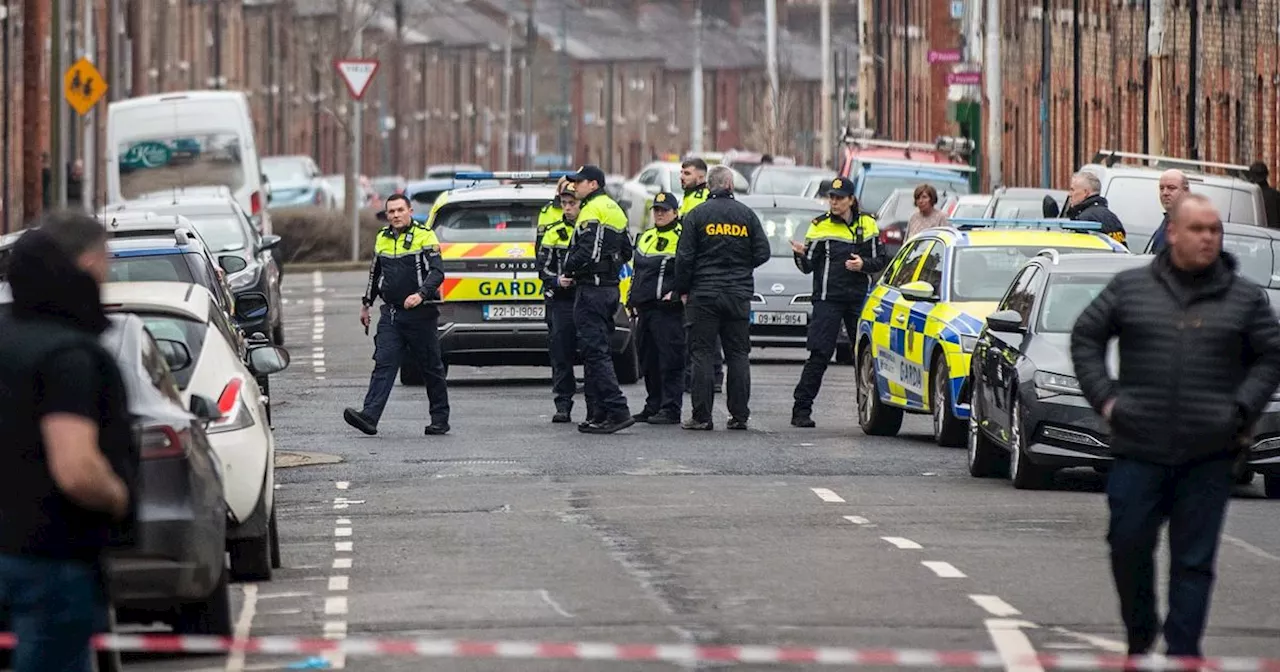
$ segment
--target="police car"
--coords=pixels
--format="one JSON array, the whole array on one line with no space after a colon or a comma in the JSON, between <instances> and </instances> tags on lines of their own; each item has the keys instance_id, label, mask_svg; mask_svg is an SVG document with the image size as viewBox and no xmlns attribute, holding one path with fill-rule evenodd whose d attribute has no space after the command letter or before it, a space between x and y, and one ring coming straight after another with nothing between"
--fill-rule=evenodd
<instances>
[{"instance_id":1,"label":"police car","mask_svg":"<svg viewBox=\"0 0 1280 672\"><path fill-rule=\"evenodd\" d=\"M856 338L858 415L861 428L866 434L889 436L898 433L905 413L931 413L935 439L941 446L963 446L970 412L961 391L970 368L970 358L987 315L991 314L1024 263L1047 248L1065 253L1129 253L1125 247L1097 232L1098 224L1053 220L974 220L951 220L952 226L926 230L907 242L886 269L864 305Z\"/></svg>"},{"instance_id":2,"label":"police car","mask_svg":"<svg viewBox=\"0 0 1280 672\"><path fill-rule=\"evenodd\" d=\"M538 216L543 206L553 199L556 181L568 171L544 172L489 172L457 173L454 178L461 187L444 193L424 221L435 232L440 242L445 271L438 329L445 364L460 364L478 366L511 365L548 366L548 338L542 282L537 273L534 244ZM623 307L619 308L611 343L618 380L626 385L638 381L639 369L631 325ZM404 367L400 379L406 384L421 384L409 367ZM631 267L628 263L621 272L623 297L630 283Z\"/></svg>"}]
</instances>

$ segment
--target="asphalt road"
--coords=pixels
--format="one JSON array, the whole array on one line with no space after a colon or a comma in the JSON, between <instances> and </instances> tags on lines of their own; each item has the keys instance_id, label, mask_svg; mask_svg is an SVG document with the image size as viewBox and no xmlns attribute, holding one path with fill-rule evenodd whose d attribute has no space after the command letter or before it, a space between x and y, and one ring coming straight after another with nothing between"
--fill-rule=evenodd
<instances>
[{"instance_id":1,"label":"asphalt road","mask_svg":"<svg viewBox=\"0 0 1280 672\"><path fill-rule=\"evenodd\" d=\"M1015 492L1007 481L969 478L963 450L939 448L928 438L928 418L910 418L898 438L866 438L855 425L853 368L833 366L815 410L816 430L789 427L790 396L802 353L764 350L753 366L752 431L704 433L641 425L606 438L579 434L572 425L552 425L547 371L527 368L456 368L450 373L453 434L425 438L426 392L397 387L377 437L356 434L340 418L343 406L359 406L371 366L372 343L357 322L361 273L287 275L287 336L294 364L273 383L279 449L334 454L342 463L278 470L278 501L284 565L272 582L235 586L239 635L420 637L648 643L769 644L995 650L1008 654L1124 651L1106 555L1103 478L1089 471L1060 474L1052 492ZM1280 655L1280 623L1275 576L1280 570L1280 502L1266 501L1256 486L1241 489L1232 505L1206 649L1210 655ZM250 654L246 656L126 657L131 668L151 671L349 668L356 670L660 670L674 664L339 657L329 660ZM642 389L625 388L634 411L642 404ZM787 669L743 664L738 669Z\"/></svg>"}]
</instances>

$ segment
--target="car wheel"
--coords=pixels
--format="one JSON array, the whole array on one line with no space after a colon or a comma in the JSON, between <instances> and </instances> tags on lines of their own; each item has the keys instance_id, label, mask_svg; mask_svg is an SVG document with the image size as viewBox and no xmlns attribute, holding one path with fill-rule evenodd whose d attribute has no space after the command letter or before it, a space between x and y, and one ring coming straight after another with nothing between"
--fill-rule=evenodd
<instances>
[{"instance_id":1,"label":"car wheel","mask_svg":"<svg viewBox=\"0 0 1280 672\"><path fill-rule=\"evenodd\" d=\"M279 536L278 537L277 518L276 511L273 507L269 522L269 533L271 540L271 567L276 570L282 566Z\"/></svg>"},{"instance_id":2,"label":"car wheel","mask_svg":"<svg viewBox=\"0 0 1280 672\"><path fill-rule=\"evenodd\" d=\"M1266 497L1270 499L1280 499L1280 475L1275 476L1271 475L1266 475L1264 478L1264 492Z\"/></svg>"},{"instance_id":3,"label":"car wheel","mask_svg":"<svg viewBox=\"0 0 1280 672\"><path fill-rule=\"evenodd\" d=\"M877 391L875 368L870 346L862 350L859 358L857 382L857 397L859 424L865 434L875 436L894 436L899 432L903 419L903 410L882 404Z\"/></svg>"},{"instance_id":4,"label":"car wheel","mask_svg":"<svg viewBox=\"0 0 1280 672\"><path fill-rule=\"evenodd\" d=\"M982 431L980 424L980 409L977 383L975 382L970 416L968 424L968 469L971 476L977 478L989 478L1002 475L1009 468L1009 458L1007 453Z\"/></svg>"},{"instance_id":5,"label":"car wheel","mask_svg":"<svg viewBox=\"0 0 1280 672\"><path fill-rule=\"evenodd\" d=\"M224 569L217 584L205 601L196 603L185 604L179 607L173 627L177 634L185 635L232 636L232 614L228 571Z\"/></svg>"},{"instance_id":6,"label":"car wheel","mask_svg":"<svg viewBox=\"0 0 1280 672\"><path fill-rule=\"evenodd\" d=\"M268 523L267 528L261 536L252 538L232 540L228 545L230 554L231 572L234 579L242 581L269 581L272 576L271 539L271 527Z\"/></svg>"},{"instance_id":7,"label":"car wheel","mask_svg":"<svg viewBox=\"0 0 1280 672\"><path fill-rule=\"evenodd\" d=\"M613 363L616 376L620 384L633 384L639 381L641 376L635 339L633 335L623 351L613 356Z\"/></svg>"},{"instance_id":8,"label":"car wheel","mask_svg":"<svg viewBox=\"0 0 1280 672\"><path fill-rule=\"evenodd\" d=\"M944 358L939 358L931 374L931 401L934 437L937 444L946 447L958 447L965 444L966 425L952 414L952 396L949 371Z\"/></svg>"},{"instance_id":9,"label":"car wheel","mask_svg":"<svg viewBox=\"0 0 1280 672\"><path fill-rule=\"evenodd\" d=\"M1036 490L1047 487L1052 477L1052 471L1033 465L1025 453L1025 440L1023 436L1023 422L1021 401L1015 398L1013 403L1010 421L1011 478L1013 486L1017 489Z\"/></svg>"}]
</instances>

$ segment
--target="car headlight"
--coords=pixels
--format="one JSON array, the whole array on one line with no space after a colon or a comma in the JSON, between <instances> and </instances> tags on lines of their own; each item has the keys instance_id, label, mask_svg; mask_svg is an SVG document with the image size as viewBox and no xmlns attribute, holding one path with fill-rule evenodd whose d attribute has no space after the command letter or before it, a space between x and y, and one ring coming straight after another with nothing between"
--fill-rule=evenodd
<instances>
[{"instance_id":1,"label":"car headlight","mask_svg":"<svg viewBox=\"0 0 1280 672\"><path fill-rule=\"evenodd\" d=\"M1078 381L1075 377L1062 374L1043 372L1037 372L1034 378L1037 394L1040 398L1058 395L1078 395L1082 394Z\"/></svg>"},{"instance_id":2,"label":"car headlight","mask_svg":"<svg viewBox=\"0 0 1280 672\"><path fill-rule=\"evenodd\" d=\"M971 353L975 350L978 340L978 336L974 335L960 335L960 343L963 353Z\"/></svg>"},{"instance_id":3,"label":"car headlight","mask_svg":"<svg viewBox=\"0 0 1280 672\"><path fill-rule=\"evenodd\" d=\"M255 263L250 265L240 272L227 276L228 284L233 291L241 291L257 284L259 275L261 269L261 265Z\"/></svg>"}]
</instances>

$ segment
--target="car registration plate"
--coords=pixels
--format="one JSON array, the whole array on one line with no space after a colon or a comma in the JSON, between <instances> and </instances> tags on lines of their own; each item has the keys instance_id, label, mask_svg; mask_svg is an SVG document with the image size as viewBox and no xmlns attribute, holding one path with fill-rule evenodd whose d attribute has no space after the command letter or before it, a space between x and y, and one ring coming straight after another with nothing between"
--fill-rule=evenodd
<instances>
[{"instance_id":1,"label":"car registration plate","mask_svg":"<svg viewBox=\"0 0 1280 672\"><path fill-rule=\"evenodd\" d=\"M800 326L807 325L808 314L804 312L753 312L751 318L752 324L761 325Z\"/></svg>"},{"instance_id":2,"label":"car registration plate","mask_svg":"<svg viewBox=\"0 0 1280 672\"><path fill-rule=\"evenodd\" d=\"M541 304L526 304L512 303L510 304L484 304L483 309L483 319L487 321L504 320L545 320L545 306Z\"/></svg>"}]
</instances>

